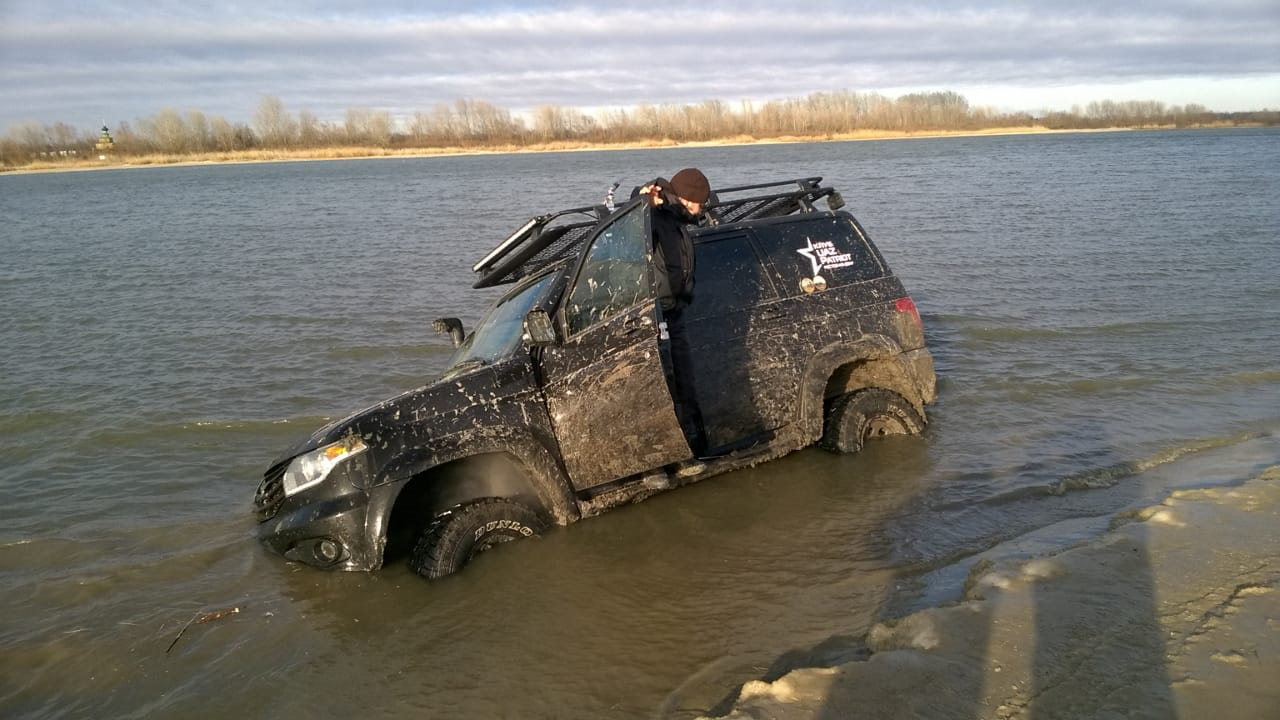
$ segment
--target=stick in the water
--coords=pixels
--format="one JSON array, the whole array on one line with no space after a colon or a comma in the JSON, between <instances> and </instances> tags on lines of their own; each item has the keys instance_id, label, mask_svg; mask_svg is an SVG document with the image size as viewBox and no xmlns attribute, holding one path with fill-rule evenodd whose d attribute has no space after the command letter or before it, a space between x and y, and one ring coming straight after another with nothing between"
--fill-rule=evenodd
<instances>
[{"instance_id":1,"label":"stick in the water","mask_svg":"<svg viewBox=\"0 0 1280 720\"><path fill-rule=\"evenodd\" d=\"M234 607L226 609L207 613L194 615L182 628L166 650L166 655L170 652L188 628L193 624L201 624L216 620L231 614L235 614L240 612L240 607Z\"/></svg>"}]
</instances>

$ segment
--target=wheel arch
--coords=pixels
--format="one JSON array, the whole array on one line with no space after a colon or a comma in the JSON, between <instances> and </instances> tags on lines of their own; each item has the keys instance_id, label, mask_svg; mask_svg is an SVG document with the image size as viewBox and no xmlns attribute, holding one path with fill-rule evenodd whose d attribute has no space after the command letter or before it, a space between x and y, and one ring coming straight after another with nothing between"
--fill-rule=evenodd
<instances>
[{"instance_id":1,"label":"wheel arch","mask_svg":"<svg viewBox=\"0 0 1280 720\"><path fill-rule=\"evenodd\" d=\"M479 439L472 436L467 442L455 443L452 452L443 449L441 442L434 443L431 451L403 458L386 475L395 490L394 496L377 519L383 527L369 530L384 540L386 553L398 556L409 548L418 532L438 514L458 505L486 498L513 498L526 504L551 524L565 525L579 518L579 513L565 476L554 456L531 437L502 436Z\"/></svg>"},{"instance_id":2,"label":"wheel arch","mask_svg":"<svg viewBox=\"0 0 1280 720\"><path fill-rule=\"evenodd\" d=\"M881 334L863 335L854 342L829 345L814 354L807 364L800 390L800 421L810 442L818 441L823 435L827 403L832 398L862 389L879 387L895 392L907 400L921 416L925 417L925 394L920 387L915 374L899 345L891 339Z\"/></svg>"}]
</instances>

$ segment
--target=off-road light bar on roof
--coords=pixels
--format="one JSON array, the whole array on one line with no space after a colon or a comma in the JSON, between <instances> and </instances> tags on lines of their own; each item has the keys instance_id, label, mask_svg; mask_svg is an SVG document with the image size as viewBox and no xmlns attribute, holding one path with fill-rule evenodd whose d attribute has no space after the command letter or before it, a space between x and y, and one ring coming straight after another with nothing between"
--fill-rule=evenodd
<instances>
[{"instance_id":1,"label":"off-road light bar on roof","mask_svg":"<svg viewBox=\"0 0 1280 720\"><path fill-rule=\"evenodd\" d=\"M604 218L597 207L588 206L569 209L533 217L514 232L505 240L487 254L473 266L473 272L485 272L495 263L531 237L536 237L550 222L558 217L571 214L596 214L600 220Z\"/></svg>"}]
</instances>

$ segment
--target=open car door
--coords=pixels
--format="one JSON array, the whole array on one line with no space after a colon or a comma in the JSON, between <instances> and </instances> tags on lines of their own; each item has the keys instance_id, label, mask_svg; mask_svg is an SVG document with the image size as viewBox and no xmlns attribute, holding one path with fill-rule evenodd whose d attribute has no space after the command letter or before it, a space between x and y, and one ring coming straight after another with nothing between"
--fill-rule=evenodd
<instances>
[{"instance_id":1,"label":"open car door","mask_svg":"<svg viewBox=\"0 0 1280 720\"><path fill-rule=\"evenodd\" d=\"M563 342L544 348L540 358L541 374L549 412L572 484L580 490L687 459L692 455L676 415L666 377L650 267L651 240L647 205L641 202L622 212L594 236L563 298L558 314Z\"/></svg>"}]
</instances>

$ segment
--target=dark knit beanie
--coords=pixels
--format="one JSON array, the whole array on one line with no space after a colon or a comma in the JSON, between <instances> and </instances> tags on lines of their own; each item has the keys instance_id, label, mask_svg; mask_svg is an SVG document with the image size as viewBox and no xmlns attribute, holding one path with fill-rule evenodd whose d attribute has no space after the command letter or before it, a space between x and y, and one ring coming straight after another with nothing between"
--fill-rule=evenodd
<instances>
[{"instance_id":1,"label":"dark knit beanie","mask_svg":"<svg viewBox=\"0 0 1280 720\"><path fill-rule=\"evenodd\" d=\"M678 196L695 203L705 203L710 195L710 186L708 180L700 170L693 168L685 168L676 173L670 181L671 189Z\"/></svg>"}]
</instances>

